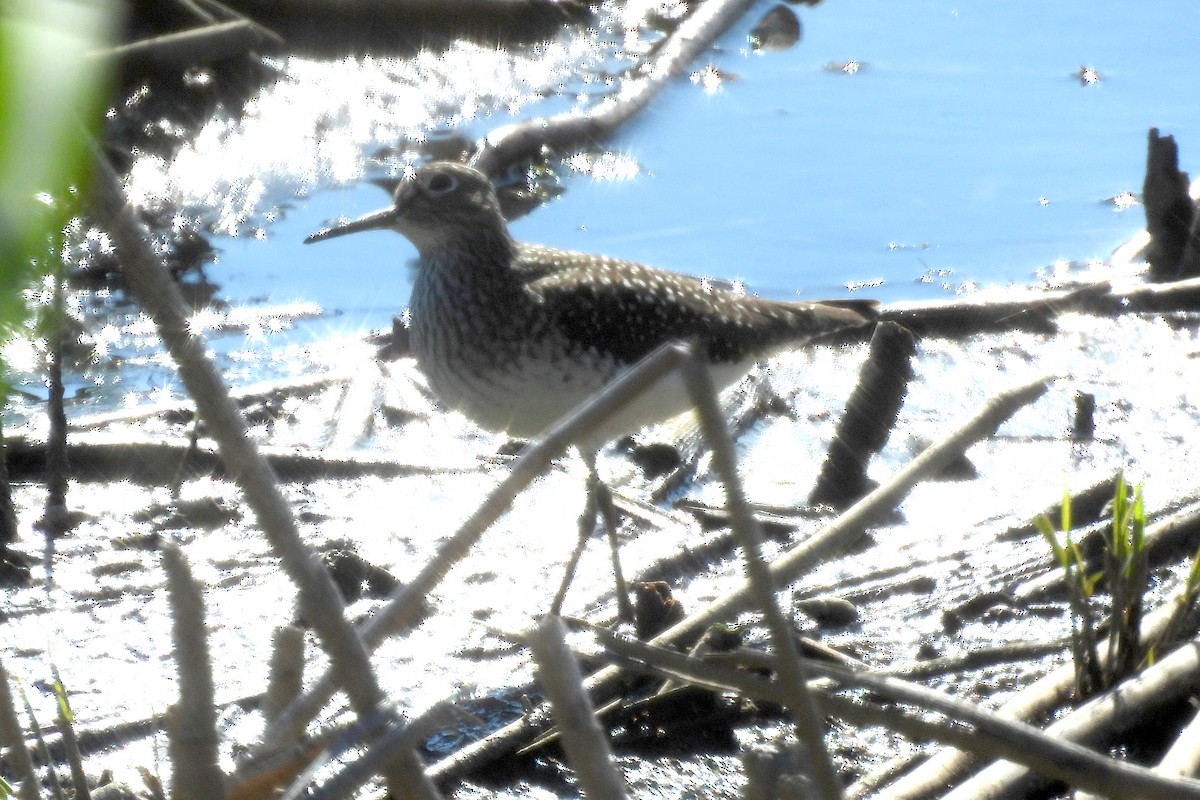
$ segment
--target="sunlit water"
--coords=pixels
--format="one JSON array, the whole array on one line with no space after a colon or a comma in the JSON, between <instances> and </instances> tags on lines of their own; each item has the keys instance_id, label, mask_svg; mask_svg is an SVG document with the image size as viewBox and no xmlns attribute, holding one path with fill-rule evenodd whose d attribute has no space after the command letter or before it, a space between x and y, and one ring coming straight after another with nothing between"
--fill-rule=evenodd
<instances>
[{"instance_id":1,"label":"sunlit water","mask_svg":"<svg viewBox=\"0 0 1200 800\"><path fill-rule=\"evenodd\" d=\"M512 225L518 238L624 257L681 271L745 282L752 292L781 299L857 294L887 300L947 297L998 284L1028 284L1099 262L1145 223L1136 196L1142 182L1147 128L1156 125L1179 140L1185 169L1200 150L1200 109L1190 98L1191 51L1183 37L1162 34L1200 21L1200 7L1185 0L1152 4L930 3L900 6L875 0L846 0L797 9L804 30L800 44L784 52L754 53L746 34L769 5L761 2L710 51L596 155L565 154L557 169L566 193ZM303 237L333 219L375 209L389 199L363 177L397 175L431 143L459 136L468 142L509 121L584 107L610 90L617 75L662 36L639 22L648 4L601 8L594 28L547 43L504 51L465 43L404 59L282 60L279 81L262 89L239 115L217 115L172 157L144 156L132 168L128 192L139 203L175 214L175 225L212 232L218 260L205 270L222 300L257 307L262 323L210 330L212 345L237 383L306 370L311 346L385 326L407 303L414 250L401 236L381 231L305 247ZM93 374L76 382L102 408L124 400L128 392L171 389L170 370L103 369L106 356L137 350L141 335L118 319L93 321L85 346L102 337ZM668 18L681 10L669 3L656 9ZM320 313L290 314L296 303Z\"/></svg>"}]
</instances>

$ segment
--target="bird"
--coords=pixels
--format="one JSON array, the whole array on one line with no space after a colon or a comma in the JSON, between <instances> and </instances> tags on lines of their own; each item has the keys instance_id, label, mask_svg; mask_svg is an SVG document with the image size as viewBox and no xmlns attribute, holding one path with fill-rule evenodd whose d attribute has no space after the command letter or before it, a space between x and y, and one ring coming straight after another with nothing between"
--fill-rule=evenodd
<instances>
[{"instance_id":1,"label":"bird","mask_svg":"<svg viewBox=\"0 0 1200 800\"><path fill-rule=\"evenodd\" d=\"M624 260L517 241L510 233L492 180L468 164L436 160L411 169L395 186L392 206L324 228L306 238L306 244L373 229L400 232L416 247L418 258L409 306L411 351L434 393L444 406L458 410L481 427L520 439L534 438L661 345L674 340L690 342L720 390L742 378L755 363L778 352L845 329L869 326L876 317L874 301L787 302L765 299L717 287L712 282ZM559 611L577 561L599 517L608 534L618 586L617 599L622 618L628 618L628 597L616 552L618 517L610 492L596 471L596 454L608 442L688 410L691 404L679 378L668 376L574 445L588 468L587 503L580 519L579 539L550 612Z\"/></svg>"}]
</instances>

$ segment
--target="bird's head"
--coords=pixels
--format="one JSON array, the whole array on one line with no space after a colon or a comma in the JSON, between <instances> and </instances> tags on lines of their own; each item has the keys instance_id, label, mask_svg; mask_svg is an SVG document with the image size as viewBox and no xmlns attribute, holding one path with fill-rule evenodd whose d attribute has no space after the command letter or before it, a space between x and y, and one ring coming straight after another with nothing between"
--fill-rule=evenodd
<instances>
[{"instance_id":1,"label":"bird's head","mask_svg":"<svg viewBox=\"0 0 1200 800\"><path fill-rule=\"evenodd\" d=\"M506 226L493 185L486 175L467 165L455 162L439 161L420 166L396 186L392 206L322 230L305 238L309 243L367 230L390 229L405 235L424 254L455 243L463 237L507 237Z\"/></svg>"}]
</instances>

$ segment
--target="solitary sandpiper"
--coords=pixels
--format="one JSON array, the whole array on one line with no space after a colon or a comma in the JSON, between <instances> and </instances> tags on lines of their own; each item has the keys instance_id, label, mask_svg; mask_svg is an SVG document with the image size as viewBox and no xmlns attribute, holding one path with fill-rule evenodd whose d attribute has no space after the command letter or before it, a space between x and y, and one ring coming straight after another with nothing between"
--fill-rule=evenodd
<instances>
[{"instance_id":1,"label":"solitary sandpiper","mask_svg":"<svg viewBox=\"0 0 1200 800\"><path fill-rule=\"evenodd\" d=\"M433 162L416 169L396 187L393 206L311 235L308 242L374 229L392 229L410 239L420 255L410 303L412 351L433 389L445 405L460 410L483 427L523 439L536 436L658 346L672 340L690 341L709 366L718 389L734 383L757 361L780 350L841 329L868 325L874 315L871 301L777 302L714 288L706 281L621 260L517 242L510 234L491 180L471 166L450 162ZM595 452L608 441L687 410L689 401L680 381L665 379L611 421L576 444L589 469L588 510L581 522L580 548L593 527L597 511L604 511L611 542L615 542L611 498L595 471ZM554 605L561 603L565 582Z\"/></svg>"}]
</instances>

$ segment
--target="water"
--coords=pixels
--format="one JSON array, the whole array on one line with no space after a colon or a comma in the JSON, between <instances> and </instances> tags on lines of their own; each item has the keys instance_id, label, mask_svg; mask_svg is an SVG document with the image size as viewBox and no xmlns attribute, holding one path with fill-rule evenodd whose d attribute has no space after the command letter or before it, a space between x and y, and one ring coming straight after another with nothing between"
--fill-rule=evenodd
<instances>
[{"instance_id":1,"label":"water","mask_svg":"<svg viewBox=\"0 0 1200 800\"><path fill-rule=\"evenodd\" d=\"M804 28L800 44L784 52L752 53L746 35L771 4L760 3L693 66L692 80L681 76L596 156L616 177L594 178L571 169L588 160L571 153L555 164L565 192L511 226L521 239L619 256L671 269L742 282L753 292L780 299L856 295L884 300L941 299L991 286L1035 283L1049 272L1100 262L1145 223L1140 205L1111 201L1141 190L1147 128L1156 125L1179 140L1185 169L1200 154L1200 115L1189 81L1194 60L1186 38L1159 33L1200 24L1200 6L1184 0L1133 7L1123 3L889 3L878 0L843 0L796 8ZM219 257L205 271L232 307L263 310L276 324L209 333L212 346L235 384L310 370L317 351L340 338L387 327L409 298L413 247L395 233L370 233L305 247L303 237L334 218L374 210L389 198L363 178L397 173L421 154L421 139L474 138L515 119L559 113L608 91L602 76L627 67L662 35L638 23L647 4L600 7L595 28L545 44L503 51L464 43L405 59L281 60L279 81L264 87L238 115L219 112L171 157L140 156L128 180L132 198L211 235ZM105 327L105 352L73 388L88 390L84 407L106 407L151 389L175 391L168 363L140 358L144 338L118 309L89 323L84 347ZM280 317L271 307L298 302L320 313ZM44 394L36 374L22 383L35 398ZM1081 81L1081 68L1096 70L1098 81ZM127 359L105 371L108 354Z\"/></svg>"},{"instance_id":2,"label":"water","mask_svg":"<svg viewBox=\"0 0 1200 800\"><path fill-rule=\"evenodd\" d=\"M609 253L681 271L744 281L753 291L776 298L846 295L850 285L871 283L863 292L885 300L930 298L992 285L1035 282L1038 271L1060 260L1084 263L1102 259L1145 223L1139 205L1120 211L1108 198L1141 189L1147 128L1157 125L1180 140L1186 167L1190 142L1200 142L1200 109L1188 99L1189 49L1182 37L1160 37L1179 15L1200 22L1200 8L1186 1L1136 9L1117 2L1047 6L1038 3L904 4L849 0L801 9L804 39L790 52L750 53L745 37L766 3L729 32L705 61L725 77L711 90L682 78L608 145L612 153L641 169L631 180L597 180L568 174L565 195L512 225L517 237L582 250ZM305 248L298 241L332 216L360 213L386 203L386 196L372 185L331 193L324 178L313 195L286 213L265 242L226 240L215 276L233 297L311 298L367 326L383 322L405 303L411 277L400 265L416 253L399 237L382 232ZM1099 82L1084 85L1078 74L1082 66L1099 70ZM476 133L504 122L493 116L468 125ZM549 112L534 101L521 108L520 118ZM834 67L852 62L862 65L853 75Z\"/></svg>"}]
</instances>

